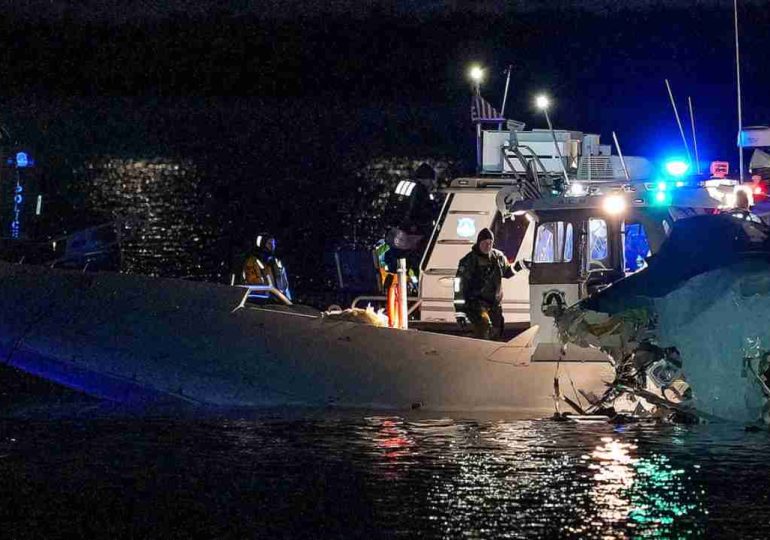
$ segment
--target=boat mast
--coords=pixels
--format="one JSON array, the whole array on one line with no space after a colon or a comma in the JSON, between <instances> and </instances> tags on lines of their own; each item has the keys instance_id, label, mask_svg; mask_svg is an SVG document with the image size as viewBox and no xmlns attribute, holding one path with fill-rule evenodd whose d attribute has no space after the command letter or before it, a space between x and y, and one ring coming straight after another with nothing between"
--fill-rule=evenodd
<instances>
[{"instance_id":1,"label":"boat mast","mask_svg":"<svg viewBox=\"0 0 770 540\"><path fill-rule=\"evenodd\" d=\"M628 182L630 180L630 176L623 156L619 143L616 133L613 130L612 134L613 138L618 154L624 172L625 178Z\"/></svg>"},{"instance_id":2,"label":"boat mast","mask_svg":"<svg viewBox=\"0 0 770 540\"><path fill-rule=\"evenodd\" d=\"M506 81L503 98L500 111L500 116L505 119L505 107L507 99L512 68L512 64L508 66L506 72L507 76L506 77ZM502 123L498 123L498 130L502 130Z\"/></svg>"},{"instance_id":3,"label":"boat mast","mask_svg":"<svg viewBox=\"0 0 770 540\"><path fill-rule=\"evenodd\" d=\"M692 133L694 149L696 166L696 170L697 174L701 173L699 160L699 156L697 142L692 101L690 96L688 96L688 101Z\"/></svg>"},{"instance_id":4,"label":"boat mast","mask_svg":"<svg viewBox=\"0 0 770 540\"><path fill-rule=\"evenodd\" d=\"M682 139L686 153L687 153L688 161L691 165L692 160L689 148L680 118L678 112L670 85L668 79L664 79L667 88L670 99L677 124L679 128Z\"/></svg>"},{"instance_id":5,"label":"boat mast","mask_svg":"<svg viewBox=\"0 0 770 540\"><path fill-rule=\"evenodd\" d=\"M554 145L565 181L565 188L570 187L570 181L565 166L563 157L548 113L548 109L550 105L550 101L547 96L543 95L536 96L536 106L543 111Z\"/></svg>"},{"instance_id":6,"label":"boat mast","mask_svg":"<svg viewBox=\"0 0 770 540\"><path fill-rule=\"evenodd\" d=\"M480 85L484 75L484 72L481 67L477 65L472 65L469 71L469 76L472 82L473 88L474 96L480 97ZM476 120L476 153L477 161L476 170L477 174L481 172L482 166L482 135L481 122Z\"/></svg>"},{"instance_id":7,"label":"boat mast","mask_svg":"<svg viewBox=\"0 0 770 540\"><path fill-rule=\"evenodd\" d=\"M742 110L741 87L740 57L738 23L738 13L737 0L734 0L734 17L736 70L737 92L738 131L739 163L739 180L742 184L744 177L743 143L742 138Z\"/></svg>"}]
</instances>

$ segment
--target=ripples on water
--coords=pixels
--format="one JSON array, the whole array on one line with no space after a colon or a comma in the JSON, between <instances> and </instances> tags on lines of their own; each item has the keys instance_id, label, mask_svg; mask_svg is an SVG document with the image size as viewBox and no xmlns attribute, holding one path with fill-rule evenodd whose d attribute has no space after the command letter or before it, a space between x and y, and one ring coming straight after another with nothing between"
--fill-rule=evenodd
<instances>
[{"instance_id":1,"label":"ripples on water","mask_svg":"<svg viewBox=\"0 0 770 540\"><path fill-rule=\"evenodd\" d=\"M770 441L767 433L747 433L739 426L631 427L521 420L501 421L386 416L329 414L319 417L233 415L207 418L107 416L50 420L0 419L0 513L5 538L116 537L212 538L347 537L517 538L532 537L619 538L634 537L765 537L769 528L768 478Z\"/></svg>"}]
</instances>

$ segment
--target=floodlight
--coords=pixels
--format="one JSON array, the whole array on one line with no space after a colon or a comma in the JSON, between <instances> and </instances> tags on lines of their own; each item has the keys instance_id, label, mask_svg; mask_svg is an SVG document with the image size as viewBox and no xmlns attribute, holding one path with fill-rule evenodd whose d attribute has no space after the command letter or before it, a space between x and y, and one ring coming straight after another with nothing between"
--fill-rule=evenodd
<instances>
[{"instance_id":1,"label":"floodlight","mask_svg":"<svg viewBox=\"0 0 770 540\"><path fill-rule=\"evenodd\" d=\"M484 74L484 70L478 65L472 65L468 73L470 78L475 82L473 83L479 84L483 80Z\"/></svg>"},{"instance_id":2,"label":"floodlight","mask_svg":"<svg viewBox=\"0 0 770 540\"><path fill-rule=\"evenodd\" d=\"M616 215L621 213L625 211L627 205L626 201L624 197L620 195L610 195L604 198L603 207L604 211L611 215Z\"/></svg>"}]
</instances>

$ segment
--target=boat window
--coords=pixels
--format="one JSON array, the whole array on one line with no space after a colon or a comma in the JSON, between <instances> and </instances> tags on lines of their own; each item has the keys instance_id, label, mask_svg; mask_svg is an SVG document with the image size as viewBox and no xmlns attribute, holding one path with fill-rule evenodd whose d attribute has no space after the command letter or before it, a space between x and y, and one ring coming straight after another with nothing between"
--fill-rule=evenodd
<instances>
[{"instance_id":1,"label":"boat window","mask_svg":"<svg viewBox=\"0 0 770 540\"><path fill-rule=\"evenodd\" d=\"M607 225L603 219L589 219L589 269L593 267L606 267L605 263L608 256L608 248Z\"/></svg>"},{"instance_id":2,"label":"boat window","mask_svg":"<svg viewBox=\"0 0 770 540\"><path fill-rule=\"evenodd\" d=\"M572 259L573 247L573 230L572 223L559 222L554 222L542 223L537 230L537 238L535 244L534 263L555 263L570 262Z\"/></svg>"},{"instance_id":3,"label":"boat window","mask_svg":"<svg viewBox=\"0 0 770 540\"><path fill-rule=\"evenodd\" d=\"M635 272L646 265L645 259L651 254L646 232L641 223L626 223L625 228L625 246L624 250L625 264L625 272Z\"/></svg>"},{"instance_id":4,"label":"boat window","mask_svg":"<svg viewBox=\"0 0 770 540\"><path fill-rule=\"evenodd\" d=\"M513 216L503 222L501 213L497 211L492 228L495 238L494 244L496 248L502 251L505 255L509 262L513 262L517 257L529 224L529 220L524 216Z\"/></svg>"}]
</instances>

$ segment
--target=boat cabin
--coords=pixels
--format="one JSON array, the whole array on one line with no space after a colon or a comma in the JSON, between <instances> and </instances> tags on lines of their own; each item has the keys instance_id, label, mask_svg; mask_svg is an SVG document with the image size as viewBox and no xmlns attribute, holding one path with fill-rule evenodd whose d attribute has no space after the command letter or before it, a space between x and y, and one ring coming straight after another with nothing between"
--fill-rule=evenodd
<instances>
[{"instance_id":1,"label":"boat cabin","mask_svg":"<svg viewBox=\"0 0 770 540\"><path fill-rule=\"evenodd\" d=\"M527 216L535 225L531 257L525 263L529 270L530 324L540 326L533 360L552 361L562 356L562 346L552 318L566 307L645 266L647 258L658 251L672 229L675 221L691 216L719 211L720 203L703 187L663 187L648 183L604 186L592 196L523 200L514 202L510 207L511 216Z\"/></svg>"},{"instance_id":2,"label":"boat cabin","mask_svg":"<svg viewBox=\"0 0 770 540\"><path fill-rule=\"evenodd\" d=\"M454 299L455 277L459 260L471 249L480 230L487 226L495 234L495 247L503 252L511 263L523 269L512 278L503 281L503 313L507 327L526 328L530 322L529 273L523 262L531 258L535 228L535 214L512 215L509 210L510 204L525 199L554 199L554 193L568 181L579 182L588 189L629 178L640 181L650 178L653 166L642 157L613 155L611 146L600 144L599 135L567 130L523 130L523 124L513 123L508 130L480 130L478 176L456 179L440 190L447 195L420 265L419 314L417 325L437 330L456 327Z\"/></svg>"},{"instance_id":3,"label":"boat cabin","mask_svg":"<svg viewBox=\"0 0 770 540\"><path fill-rule=\"evenodd\" d=\"M572 185L570 190L585 193L578 196L525 197L517 183L503 178L469 178L455 180L446 191L447 195L432 238L421 264L419 326L455 325L454 291L457 263L471 248L481 227L489 227L495 233L495 244L519 270L513 278L503 281L503 311L507 326L512 326L512 330L538 325L537 345L533 360L551 361L564 356L552 317L560 310L646 265L646 259L657 252L671 230L675 221L689 216L715 212L724 207L724 202L713 194L713 189L685 182L608 182L592 184L589 195ZM572 359L591 360L593 352L571 354Z\"/></svg>"}]
</instances>

